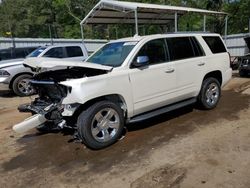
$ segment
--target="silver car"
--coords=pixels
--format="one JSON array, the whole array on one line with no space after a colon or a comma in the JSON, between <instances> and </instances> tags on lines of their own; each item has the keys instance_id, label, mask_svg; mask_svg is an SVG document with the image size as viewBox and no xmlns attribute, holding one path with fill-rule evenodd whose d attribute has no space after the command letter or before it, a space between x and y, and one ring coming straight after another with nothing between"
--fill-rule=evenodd
<instances>
[{"instance_id":1,"label":"silver car","mask_svg":"<svg viewBox=\"0 0 250 188\"><path fill-rule=\"evenodd\" d=\"M23 63L23 59L18 60L2 61L0 64L0 81L1 89L10 90L11 90L16 94L19 96L28 96L34 93L34 89L29 84L30 80L34 74L34 72L32 72L30 68L24 67ZM32 57L40 57L59 58L63 58L68 60L83 61L88 57L88 54L85 46L81 44L77 44L75 45L57 45L40 47L28 55L27 58Z\"/></svg>"}]
</instances>

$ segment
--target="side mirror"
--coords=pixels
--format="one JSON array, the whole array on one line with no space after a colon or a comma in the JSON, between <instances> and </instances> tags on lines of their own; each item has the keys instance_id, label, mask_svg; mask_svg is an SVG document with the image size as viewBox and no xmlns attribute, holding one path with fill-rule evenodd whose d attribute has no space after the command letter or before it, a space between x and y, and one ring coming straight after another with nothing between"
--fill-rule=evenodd
<instances>
[{"instance_id":1,"label":"side mirror","mask_svg":"<svg viewBox=\"0 0 250 188\"><path fill-rule=\"evenodd\" d=\"M147 65L148 65L149 61L149 57L147 56L138 56L136 59L136 60L133 64L134 67L141 67Z\"/></svg>"}]
</instances>

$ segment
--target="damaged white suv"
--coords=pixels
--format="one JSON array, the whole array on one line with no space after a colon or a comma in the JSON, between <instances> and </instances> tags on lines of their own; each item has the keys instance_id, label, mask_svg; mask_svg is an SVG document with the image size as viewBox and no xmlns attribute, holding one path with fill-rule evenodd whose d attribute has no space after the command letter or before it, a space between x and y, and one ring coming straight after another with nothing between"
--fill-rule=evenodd
<instances>
[{"instance_id":1,"label":"damaged white suv","mask_svg":"<svg viewBox=\"0 0 250 188\"><path fill-rule=\"evenodd\" d=\"M33 77L32 84L38 92L39 96L30 104L20 106L19 110L23 112L32 112L34 116L14 126L14 130L21 132L37 126L49 126L53 124L60 127L71 127L75 129L78 136L87 146L93 149L100 149L115 143L121 135L125 124L140 121L197 102L205 109L211 109L216 106L221 95L221 88L230 80L232 73L229 54L219 34L206 34L202 33L186 34L172 34L141 36L116 40L105 45L91 56L83 63L55 60L45 60L38 64L28 60L25 64L30 67L51 68L64 65L65 69L38 73Z\"/></svg>"}]
</instances>

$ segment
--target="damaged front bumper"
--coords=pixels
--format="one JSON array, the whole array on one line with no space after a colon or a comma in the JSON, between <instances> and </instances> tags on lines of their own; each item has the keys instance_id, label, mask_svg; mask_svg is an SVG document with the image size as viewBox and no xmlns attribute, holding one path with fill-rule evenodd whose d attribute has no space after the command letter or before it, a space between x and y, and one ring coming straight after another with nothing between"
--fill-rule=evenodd
<instances>
[{"instance_id":1,"label":"damaged front bumper","mask_svg":"<svg viewBox=\"0 0 250 188\"><path fill-rule=\"evenodd\" d=\"M19 106L18 109L21 112L28 112L32 114L33 114L33 116L14 126L13 129L17 132L25 132L33 128L37 127L41 125L47 126L48 124L58 126L62 128L66 123L66 122L63 118L64 105L62 105L62 100L66 97L68 92L68 88L57 83L53 81L44 81L32 80L31 83L32 85L38 92L39 97L29 104L24 104Z\"/></svg>"},{"instance_id":2,"label":"damaged front bumper","mask_svg":"<svg viewBox=\"0 0 250 188\"><path fill-rule=\"evenodd\" d=\"M48 104L45 102L40 102L34 101L33 103L29 104L24 104L19 106L18 109L21 112L29 112L33 114L35 114L34 115L20 123L12 127L15 132L22 133L46 123L47 122L53 123L53 124L62 128L66 122L63 118L62 115L63 108L62 105L56 104Z\"/></svg>"}]
</instances>

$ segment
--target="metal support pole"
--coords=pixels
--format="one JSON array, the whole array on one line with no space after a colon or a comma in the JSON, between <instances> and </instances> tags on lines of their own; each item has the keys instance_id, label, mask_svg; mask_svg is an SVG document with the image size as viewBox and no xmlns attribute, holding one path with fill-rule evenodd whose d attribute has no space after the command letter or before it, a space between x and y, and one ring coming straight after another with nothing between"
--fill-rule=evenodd
<instances>
[{"instance_id":1,"label":"metal support pole","mask_svg":"<svg viewBox=\"0 0 250 188\"><path fill-rule=\"evenodd\" d=\"M82 24L80 24L81 31L82 43L84 43L84 39L83 28Z\"/></svg>"},{"instance_id":2,"label":"metal support pole","mask_svg":"<svg viewBox=\"0 0 250 188\"><path fill-rule=\"evenodd\" d=\"M137 8L135 11L135 32L136 34L134 35L138 36L139 35L138 26L138 19Z\"/></svg>"},{"instance_id":3,"label":"metal support pole","mask_svg":"<svg viewBox=\"0 0 250 188\"><path fill-rule=\"evenodd\" d=\"M203 31L206 32L206 15L204 15L203 22Z\"/></svg>"},{"instance_id":4,"label":"metal support pole","mask_svg":"<svg viewBox=\"0 0 250 188\"><path fill-rule=\"evenodd\" d=\"M249 32L250 34L250 17L249 19L249 27L248 25Z\"/></svg>"},{"instance_id":5,"label":"metal support pole","mask_svg":"<svg viewBox=\"0 0 250 188\"><path fill-rule=\"evenodd\" d=\"M175 14L175 32L178 32L178 15L176 11Z\"/></svg>"},{"instance_id":6,"label":"metal support pole","mask_svg":"<svg viewBox=\"0 0 250 188\"><path fill-rule=\"evenodd\" d=\"M52 46L53 44L53 40L52 36L51 25L49 23L49 32L51 43Z\"/></svg>"},{"instance_id":7,"label":"metal support pole","mask_svg":"<svg viewBox=\"0 0 250 188\"><path fill-rule=\"evenodd\" d=\"M83 25L80 23L81 32L82 42L84 49L85 47L86 52L88 52L87 48L84 43L84 36L83 29Z\"/></svg>"},{"instance_id":8,"label":"metal support pole","mask_svg":"<svg viewBox=\"0 0 250 188\"><path fill-rule=\"evenodd\" d=\"M228 26L228 16L226 16L225 21L225 37L224 35L225 44L227 44L227 40Z\"/></svg>"}]
</instances>

